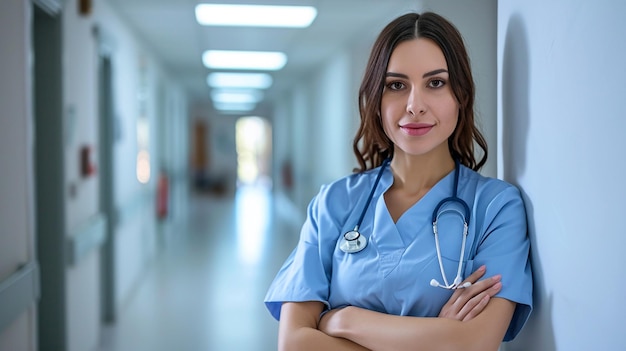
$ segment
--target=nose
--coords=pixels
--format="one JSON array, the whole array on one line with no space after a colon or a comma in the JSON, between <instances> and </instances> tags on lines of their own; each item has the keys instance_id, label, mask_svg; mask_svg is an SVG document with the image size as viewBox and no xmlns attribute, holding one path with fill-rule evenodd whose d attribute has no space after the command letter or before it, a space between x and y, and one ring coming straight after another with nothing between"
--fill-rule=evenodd
<instances>
[{"instance_id":1,"label":"nose","mask_svg":"<svg viewBox=\"0 0 626 351\"><path fill-rule=\"evenodd\" d=\"M408 113L413 116L425 114L426 110L426 105L421 94L417 88L412 88L407 99L407 104L406 108Z\"/></svg>"}]
</instances>

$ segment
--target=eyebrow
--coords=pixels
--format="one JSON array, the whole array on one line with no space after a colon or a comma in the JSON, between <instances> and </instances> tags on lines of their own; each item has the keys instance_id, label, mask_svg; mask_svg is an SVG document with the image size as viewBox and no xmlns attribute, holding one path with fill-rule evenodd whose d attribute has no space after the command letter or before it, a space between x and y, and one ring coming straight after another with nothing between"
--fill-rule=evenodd
<instances>
[{"instance_id":1,"label":"eyebrow","mask_svg":"<svg viewBox=\"0 0 626 351\"><path fill-rule=\"evenodd\" d=\"M445 69L438 69L436 70L435 70L428 72L423 75L423 79L424 78L439 74L440 73L447 73L449 72Z\"/></svg>"},{"instance_id":2,"label":"eyebrow","mask_svg":"<svg viewBox=\"0 0 626 351\"><path fill-rule=\"evenodd\" d=\"M424 73L422 77L425 78L430 77L436 75L440 73L447 73L449 72L445 69L437 69L432 71ZM404 74L400 73L391 72L387 72L385 77L391 77L408 78L408 76Z\"/></svg>"}]
</instances>

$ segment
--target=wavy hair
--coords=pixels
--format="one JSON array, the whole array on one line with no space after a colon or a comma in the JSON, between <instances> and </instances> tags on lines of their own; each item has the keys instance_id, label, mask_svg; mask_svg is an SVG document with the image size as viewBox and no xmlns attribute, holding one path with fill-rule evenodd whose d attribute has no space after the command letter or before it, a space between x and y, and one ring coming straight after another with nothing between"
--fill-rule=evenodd
<instances>
[{"instance_id":1,"label":"wavy hair","mask_svg":"<svg viewBox=\"0 0 626 351\"><path fill-rule=\"evenodd\" d=\"M355 169L357 173L380 166L385 158L393 157L393 144L384 131L380 117L381 103L386 72L391 54L400 43L417 38L427 38L436 43L442 51L448 66L450 87L460 106L457 125L453 133L448 140L451 156L477 172L486 162L488 153L485 139L475 124L474 110L475 88L468 55L462 36L454 25L440 15L430 12L420 14L410 13L400 16L388 24L379 35L373 46L359 91L359 109L361 122L353 142L353 149L360 167ZM474 152L474 142L483 150L482 157L477 162Z\"/></svg>"}]
</instances>

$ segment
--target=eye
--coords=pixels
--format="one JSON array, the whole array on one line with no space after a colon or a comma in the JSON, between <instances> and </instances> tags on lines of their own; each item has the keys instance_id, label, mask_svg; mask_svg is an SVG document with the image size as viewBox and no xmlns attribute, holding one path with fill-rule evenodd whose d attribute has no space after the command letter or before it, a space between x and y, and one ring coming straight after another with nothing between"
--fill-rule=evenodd
<instances>
[{"instance_id":1,"label":"eye","mask_svg":"<svg viewBox=\"0 0 626 351\"><path fill-rule=\"evenodd\" d=\"M393 91L400 90L404 88L405 87L404 83L397 81L395 81L388 84L387 83L387 88Z\"/></svg>"},{"instance_id":2,"label":"eye","mask_svg":"<svg viewBox=\"0 0 626 351\"><path fill-rule=\"evenodd\" d=\"M444 86L445 86L446 82L444 80L437 78L435 79L433 79L428 82L428 87L433 88L440 88Z\"/></svg>"}]
</instances>

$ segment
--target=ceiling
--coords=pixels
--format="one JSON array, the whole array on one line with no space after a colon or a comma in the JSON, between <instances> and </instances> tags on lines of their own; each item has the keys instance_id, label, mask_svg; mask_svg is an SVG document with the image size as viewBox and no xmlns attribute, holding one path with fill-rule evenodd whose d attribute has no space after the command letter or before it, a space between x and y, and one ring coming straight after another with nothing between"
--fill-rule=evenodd
<instances>
[{"instance_id":1,"label":"ceiling","mask_svg":"<svg viewBox=\"0 0 626 351\"><path fill-rule=\"evenodd\" d=\"M266 100L271 100L288 90L299 81L307 78L307 73L344 45L366 38L370 42L388 21L407 10L415 10L420 1L414 0L243 0L206 1L195 0L108 0L113 6L155 53L169 72L185 86L192 100L198 103L209 102L209 89L205 80L210 71L202 65L201 58L203 52L209 49L234 50L281 51L288 55L287 63L281 71L271 72L275 83L265 92ZM317 8L318 14L311 26L304 29L219 27L200 26L195 19L194 10L197 3L210 3L288 5L311 5Z\"/></svg>"}]
</instances>

